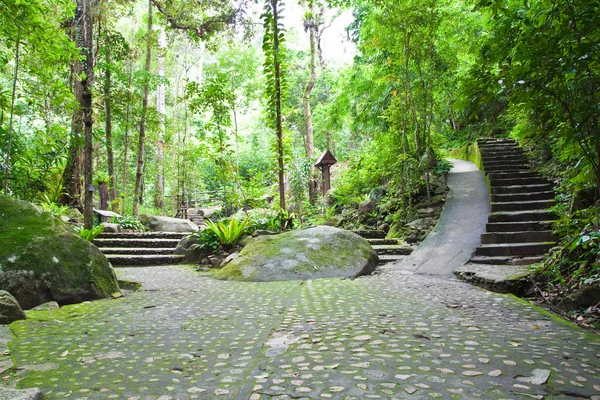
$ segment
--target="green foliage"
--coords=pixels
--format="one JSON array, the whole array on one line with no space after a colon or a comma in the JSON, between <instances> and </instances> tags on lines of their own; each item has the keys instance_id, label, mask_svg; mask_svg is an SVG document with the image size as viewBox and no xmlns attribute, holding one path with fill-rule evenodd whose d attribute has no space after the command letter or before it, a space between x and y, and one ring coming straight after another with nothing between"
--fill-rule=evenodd
<instances>
[{"instance_id":1,"label":"green foliage","mask_svg":"<svg viewBox=\"0 0 600 400\"><path fill-rule=\"evenodd\" d=\"M68 214L69 210L69 206L63 206L51 201L47 196L45 201L39 204L40 208L44 211L47 212L56 217L59 218Z\"/></svg>"},{"instance_id":2,"label":"green foliage","mask_svg":"<svg viewBox=\"0 0 600 400\"><path fill-rule=\"evenodd\" d=\"M600 195L600 132L597 115L598 91L600 84L600 49L597 45L600 35L597 18L599 6L597 1L573 0L524 2L514 0L501 2L480 1L477 8L489 17L489 32L477 63L473 65L464 84L464 97L473 100L476 114L479 106L484 106L501 98L508 103L509 112L504 115L513 127L513 134L524 142L547 148L553 163L558 163L564 167L573 166L577 172L570 179L581 181L594 181Z\"/></svg>"},{"instance_id":3,"label":"green foliage","mask_svg":"<svg viewBox=\"0 0 600 400\"><path fill-rule=\"evenodd\" d=\"M576 289L583 285L589 285L600 281L600 207L592 207L571 213L562 210L561 217L555 224L554 234L562 239L558 248L547 258L541 263L537 269L538 274L548 286L556 286L566 292ZM563 205L559 204L557 210L563 208Z\"/></svg>"},{"instance_id":4,"label":"green foliage","mask_svg":"<svg viewBox=\"0 0 600 400\"><path fill-rule=\"evenodd\" d=\"M208 220L206 223L208 227L218 238L221 244L225 246L234 246L237 242L245 233L251 221L247 218L241 222L235 218L231 218L229 221L215 222Z\"/></svg>"},{"instance_id":5,"label":"green foliage","mask_svg":"<svg viewBox=\"0 0 600 400\"><path fill-rule=\"evenodd\" d=\"M208 249L215 254L221 246L221 242L218 235L211 229L204 229L193 233L192 236L200 241L203 248Z\"/></svg>"},{"instance_id":6,"label":"green foliage","mask_svg":"<svg viewBox=\"0 0 600 400\"><path fill-rule=\"evenodd\" d=\"M75 227L75 231L78 232L78 233L81 238L91 242L99 235L104 232L104 226L105 225L101 224L91 229L87 229L78 227Z\"/></svg>"},{"instance_id":7,"label":"green foliage","mask_svg":"<svg viewBox=\"0 0 600 400\"><path fill-rule=\"evenodd\" d=\"M142 232L146 230L146 228L138 219L133 216L124 216L119 218L115 217L111 218L111 223L119 224L123 229L130 229L138 232Z\"/></svg>"}]
</instances>

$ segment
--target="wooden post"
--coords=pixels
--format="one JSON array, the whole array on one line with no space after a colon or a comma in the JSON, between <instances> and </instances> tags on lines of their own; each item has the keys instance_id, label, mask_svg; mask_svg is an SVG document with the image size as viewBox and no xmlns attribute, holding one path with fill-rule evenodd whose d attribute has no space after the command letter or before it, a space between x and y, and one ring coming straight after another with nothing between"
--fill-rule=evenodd
<instances>
[{"instance_id":1,"label":"wooden post","mask_svg":"<svg viewBox=\"0 0 600 400\"><path fill-rule=\"evenodd\" d=\"M327 193L330 189L331 188L330 181L330 166L328 165L323 165L322 173L323 175L323 197L325 197Z\"/></svg>"},{"instance_id":2,"label":"wooden post","mask_svg":"<svg viewBox=\"0 0 600 400\"><path fill-rule=\"evenodd\" d=\"M109 194L108 187L107 183L101 183L99 187L100 203L100 210L105 211L109 210L108 209ZM101 218L101 222L106 222L109 218L102 216Z\"/></svg>"},{"instance_id":3,"label":"wooden post","mask_svg":"<svg viewBox=\"0 0 600 400\"><path fill-rule=\"evenodd\" d=\"M314 165L318 167L322 170L323 190L323 196L324 198L331 187L331 166L336 164L337 162L336 158L332 154L328 149L318 160Z\"/></svg>"}]
</instances>

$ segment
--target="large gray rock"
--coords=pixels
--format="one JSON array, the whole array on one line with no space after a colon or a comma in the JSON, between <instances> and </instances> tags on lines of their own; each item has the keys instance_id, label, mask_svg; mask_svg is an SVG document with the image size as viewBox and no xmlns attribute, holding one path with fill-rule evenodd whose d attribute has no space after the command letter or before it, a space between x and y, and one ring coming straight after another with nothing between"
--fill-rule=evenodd
<instances>
[{"instance_id":1,"label":"large gray rock","mask_svg":"<svg viewBox=\"0 0 600 400\"><path fill-rule=\"evenodd\" d=\"M167 232L188 233L195 232L199 230L198 226L194 223L186 219L182 219L163 216L156 216L144 214L139 216L139 220L152 232Z\"/></svg>"},{"instance_id":2,"label":"large gray rock","mask_svg":"<svg viewBox=\"0 0 600 400\"><path fill-rule=\"evenodd\" d=\"M45 396L41 390L37 388L25 389L16 389L0 386L0 400L44 400Z\"/></svg>"},{"instance_id":3,"label":"large gray rock","mask_svg":"<svg viewBox=\"0 0 600 400\"><path fill-rule=\"evenodd\" d=\"M179 242L176 248L173 253L173 254L178 255L185 255L189 248L193 245L198 244L198 245L202 244L199 238L194 235L187 235L182 238Z\"/></svg>"},{"instance_id":4,"label":"large gray rock","mask_svg":"<svg viewBox=\"0 0 600 400\"><path fill-rule=\"evenodd\" d=\"M378 263L378 258L375 252L367 241L354 233L331 227L321 226L317 227L293 231L271 236L260 236L253 241L240 252L239 256L230 262L221 270L216 273L216 278L248 281L266 281L301 280L340 277L351 278L370 273L374 271Z\"/></svg>"},{"instance_id":5,"label":"large gray rock","mask_svg":"<svg viewBox=\"0 0 600 400\"><path fill-rule=\"evenodd\" d=\"M0 290L0 324L9 324L15 321L19 320L26 319L26 316L16 299L8 292L4 290Z\"/></svg>"},{"instance_id":6,"label":"large gray rock","mask_svg":"<svg viewBox=\"0 0 600 400\"><path fill-rule=\"evenodd\" d=\"M109 297L113 293L119 290L114 270L106 258L97 247L76 235L73 229L48 213L42 211L32 204L0 195L0 289L10 292L17 300L23 309L29 309L46 302L56 301L60 304L67 304Z\"/></svg>"}]
</instances>

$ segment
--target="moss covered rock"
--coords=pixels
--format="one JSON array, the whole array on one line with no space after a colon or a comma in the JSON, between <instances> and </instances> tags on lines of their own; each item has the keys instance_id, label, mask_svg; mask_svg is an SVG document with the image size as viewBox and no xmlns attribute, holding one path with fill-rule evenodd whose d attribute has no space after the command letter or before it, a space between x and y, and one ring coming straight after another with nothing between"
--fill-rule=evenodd
<instances>
[{"instance_id":1,"label":"moss covered rock","mask_svg":"<svg viewBox=\"0 0 600 400\"><path fill-rule=\"evenodd\" d=\"M22 308L28 309L50 301L56 301L60 304L67 304L108 297L119 290L114 270L106 258L97 247L77 236L70 227L48 213L42 211L32 204L0 195L0 288L9 292L18 300Z\"/></svg>"},{"instance_id":2,"label":"moss covered rock","mask_svg":"<svg viewBox=\"0 0 600 400\"><path fill-rule=\"evenodd\" d=\"M301 280L340 277L351 278L370 273L374 271L378 263L378 258L375 252L367 241L361 237L351 232L327 226L321 226L312 228L288 232L278 235L258 237L242 250L238 257L225 266L222 270L218 271L215 276L221 279L232 279L246 281L266 281Z\"/></svg>"}]
</instances>

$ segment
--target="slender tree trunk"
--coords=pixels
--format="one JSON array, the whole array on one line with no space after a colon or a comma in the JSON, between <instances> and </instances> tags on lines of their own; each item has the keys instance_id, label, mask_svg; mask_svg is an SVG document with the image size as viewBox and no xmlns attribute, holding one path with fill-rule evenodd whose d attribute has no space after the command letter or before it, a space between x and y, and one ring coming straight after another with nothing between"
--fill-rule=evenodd
<instances>
[{"instance_id":1,"label":"slender tree trunk","mask_svg":"<svg viewBox=\"0 0 600 400\"><path fill-rule=\"evenodd\" d=\"M139 208L140 198L142 194L142 185L144 165L144 150L146 127L146 120L148 104L149 90L149 83L147 80L144 85L144 92L142 106L142 111L140 125L138 146L137 159L136 181L135 186L133 204L133 214L136 218L139 214ZM152 28L152 0L148 0L148 32L146 53L145 68L146 73L150 74L151 60Z\"/></svg>"},{"instance_id":2,"label":"slender tree trunk","mask_svg":"<svg viewBox=\"0 0 600 400\"><path fill-rule=\"evenodd\" d=\"M127 88L128 92L127 97L125 126L124 141L123 166L123 174L121 188L121 197L122 201L121 208L122 206L121 212L124 216L125 212L125 208L127 176L127 167L129 144L129 137L130 121L132 89L131 88L133 72L133 62L131 62L129 67L128 86Z\"/></svg>"},{"instance_id":3,"label":"slender tree trunk","mask_svg":"<svg viewBox=\"0 0 600 400\"><path fill-rule=\"evenodd\" d=\"M313 122L311 110L311 94L314 88L317 77L317 73L316 69L317 65L316 61L317 51L317 39L319 26L318 17L316 12L315 1L313 0L309 2L310 5L311 17L305 21L305 29L308 29L310 44L310 74L309 79L305 87L303 97L304 115L306 131L305 138L305 145L307 158L311 164L310 175L308 183L309 201L313 207L316 203L316 183L314 177L314 141Z\"/></svg>"},{"instance_id":4,"label":"slender tree trunk","mask_svg":"<svg viewBox=\"0 0 600 400\"><path fill-rule=\"evenodd\" d=\"M12 90L11 105L9 123L9 136L7 146L6 162L6 166L4 182L4 194L8 195L10 175L10 169L12 145L14 112L14 107L16 96L16 89L18 77L19 63L20 52L21 36L21 27L19 24L18 29L18 33L15 51L15 66L13 79L12 86Z\"/></svg>"},{"instance_id":5,"label":"slender tree trunk","mask_svg":"<svg viewBox=\"0 0 600 400\"><path fill-rule=\"evenodd\" d=\"M92 178L93 172L93 120L92 97L92 90L94 79L94 60L93 37L93 0L78 0L75 16L75 21L77 34L76 41L83 57L82 66L82 74L75 81L75 86L80 86L81 90L76 90L80 107L82 111L82 117L84 128L84 162L83 166L84 174L84 225L86 229L91 229L93 225L93 198L94 190Z\"/></svg>"},{"instance_id":6,"label":"slender tree trunk","mask_svg":"<svg viewBox=\"0 0 600 400\"><path fill-rule=\"evenodd\" d=\"M165 156L164 152L165 148L165 140L164 136L165 126L165 85L161 83L158 88L157 99L157 110L160 118L159 137L155 153L156 157L156 174L155 187L154 204L156 208L162 209L164 215L164 172ZM164 77L164 54L166 37L164 30L161 29L159 33L158 46L158 74L162 77Z\"/></svg>"},{"instance_id":7,"label":"slender tree trunk","mask_svg":"<svg viewBox=\"0 0 600 400\"><path fill-rule=\"evenodd\" d=\"M114 159L112 139L111 98L111 84L112 86L110 66L111 60L110 45L106 43L106 60L107 66L105 70L104 92L105 114L105 128L106 140L107 162L107 170L109 177L109 203L112 203L116 198L116 186L114 166Z\"/></svg>"},{"instance_id":8,"label":"slender tree trunk","mask_svg":"<svg viewBox=\"0 0 600 400\"><path fill-rule=\"evenodd\" d=\"M271 0L271 4L273 13L273 49L275 80L276 114L277 145L279 198L280 208L282 212L286 210L284 163L283 135L282 120L282 99L281 76L281 63L279 51L280 47L279 36L280 32L279 27L279 17L278 0ZM282 218L282 228L285 223Z\"/></svg>"}]
</instances>

